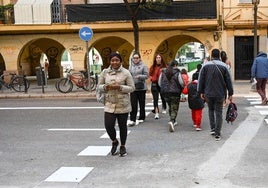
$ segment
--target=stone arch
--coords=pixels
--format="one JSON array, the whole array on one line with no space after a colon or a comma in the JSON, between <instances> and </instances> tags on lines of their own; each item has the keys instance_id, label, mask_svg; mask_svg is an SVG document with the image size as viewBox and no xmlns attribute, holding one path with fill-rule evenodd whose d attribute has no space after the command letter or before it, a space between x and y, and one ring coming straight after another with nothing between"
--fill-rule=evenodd
<instances>
[{"instance_id":1,"label":"stone arch","mask_svg":"<svg viewBox=\"0 0 268 188\"><path fill-rule=\"evenodd\" d=\"M49 78L57 78L61 77L62 73L61 62L61 57L65 49L65 48L62 44L55 40L48 38L37 38L39 39L34 39L25 44L21 50L18 57L18 67L19 67L23 70L25 75L28 76L34 76L36 75L35 70L36 67L40 66L40 59L42 54L45 54L47 57L49 62L48 73Z\"/></svg>"},{"instance_id":2,"label":"stone arch","mask_svg":"<svg viewBox=\"0 0 268 188\"><path fill-rule=\"evenodd\" d=\"M6 69L5 62L3 57L1 53L0 54L0 74L1 76Z\"/></svg>"},{"instance_id":3,"label":"stone arch","mask_svg":"<svg viewBox=\"0 0 268 188\"><path fill-rule=\"evenodd\" d=\"M190 42L198 42L202 44L203 44L206 49L207 50L211 50L207 48L207 44L202 42L202 41L192 36L188 35L174 35L176 36L172 36L162 41L156 49L155 54L155 55L159 53L163 56L167 63L172 60L175 59L176 55L176 53L179 49L181 47L185 44L189 43Z\"/></svg>"},{"instance_id":4,"label":"stone arch","mask_svg":"<svg viewBox=\"0 0 268 188\"><path fill-rule=\"evenodd\" d=\"M134 47L130 42L123 38L115 36L109 36L100 39L94 42L89 48L94 47L100 53L103 63L103 64L102 68L106 68L109 66L109 62L108 59L111 52L118 52L121 54L123 61L123 67L128 68L129 64L129 58L134 48ZM84 64L86 68L86 55L85 57L85 62Z\"/></svg>"}]
</instances>

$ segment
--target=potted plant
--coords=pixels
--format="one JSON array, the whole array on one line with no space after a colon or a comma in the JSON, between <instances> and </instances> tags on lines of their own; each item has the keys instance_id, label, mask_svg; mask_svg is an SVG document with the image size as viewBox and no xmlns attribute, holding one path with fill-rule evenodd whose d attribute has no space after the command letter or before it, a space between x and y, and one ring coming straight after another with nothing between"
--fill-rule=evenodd
<instances>
[{"instance_id":1,"label":"potted plant","mask_svg":"<svg viewBox=\"0 0 268 188\"><path fill-rule=\"evenodd\" d=\"M5 19L5 6L1 5L0 6L0 23L4 23Z\"/></svg>"}]
</instances>

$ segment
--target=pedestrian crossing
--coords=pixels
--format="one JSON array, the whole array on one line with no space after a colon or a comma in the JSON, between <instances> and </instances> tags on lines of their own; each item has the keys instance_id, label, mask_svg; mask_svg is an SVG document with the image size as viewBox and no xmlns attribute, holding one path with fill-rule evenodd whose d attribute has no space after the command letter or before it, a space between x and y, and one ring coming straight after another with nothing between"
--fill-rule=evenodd
<instances>
[{"instance_id":1,"label":"pedestrian crossing","mask_svg":"<svg viewBox=\"0 0 268 188\"><path fill-rule=\"evenodd\" d=\"M249 101L250 105L255 107L261 115L266 116L268 115L268 105L264 105L260 104L262 103L261 97L260 99L260 96L254 95L248 95L250 96L245 96L245 98ZM265 122L268 126L268 117L264 119Z\"/></svg>"},{"instance_id":2,"label":"pedestrian crossing","mask_svg":"<svg viewBox=\"0 0 268 188\"><path fill-rule=\"evenodd\" d=\"M48 177L44 180L44 182L48 183L58 182L73 183L78 183L82 181L85 177L89 175L92 170L97 167L86 166L74 167L69 167L63 166L65 167L60 167ZM92 145L94 146L88 146L76 155L79 157L83 156L84 157L105 157L109 155L112 146L96 146ZM58 131L56 132L75 131L92 131L103 132L103 134L98 138L103 139L110 139L105 129L93 128L51 128L45 130L51 132ZM147 117L150 114L153 109L153 103L147 103L145 108L146 114ZM117 139L121 139L120 138L119 130L116 130ZM128 136L131 132L131 130L128 130ZM139 117L139 113L138 111L137 117ZM161 102L159 101L159 102L161 106ZM95 109L94 107L91 109ZM109 143L111 142L106 142Z\"/></svg>"}]
</instances>

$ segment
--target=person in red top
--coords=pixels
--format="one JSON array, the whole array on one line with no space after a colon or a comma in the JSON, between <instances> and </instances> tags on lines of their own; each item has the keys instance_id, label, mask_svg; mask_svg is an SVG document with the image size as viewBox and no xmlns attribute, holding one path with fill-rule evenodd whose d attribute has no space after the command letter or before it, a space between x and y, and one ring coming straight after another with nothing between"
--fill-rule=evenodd
<instances>
[{"instance_id":1,"label":"person in red top","mask_svg":"<svg viewBox=\"0 0 268 188\"><path fill-rule=\"evenodd\" d=\"M153 97L154 109L152 112L155 113L155 119L159 119L159 109L158 105L159 95L159 93L162 101L162 113L166 114L166 103L163 97L160 92L160 87L158 83L158 80L161 73L162 69L167 67L162 55L160 54L156 54L153 64L150 68L149 70L149 74L151 82L151 92Z\"/></svg>"},{"instance_id":2,"label":"person in red top","mask_svg":"<svg viewBox=\"0 0 268 188\"><path fill-rule=\"evenodd\" d=\"M187 70L183 68L181 71L181 74L185 84L185 88L183 89L187 89L187 84L188 86L189 80L189 76ZM181 99L181 102L185 102L187 100L185 94L186 92L187 94L187 90L186 91L182 91L181 97L180 101Z\"/></svg>"}]
</instances>

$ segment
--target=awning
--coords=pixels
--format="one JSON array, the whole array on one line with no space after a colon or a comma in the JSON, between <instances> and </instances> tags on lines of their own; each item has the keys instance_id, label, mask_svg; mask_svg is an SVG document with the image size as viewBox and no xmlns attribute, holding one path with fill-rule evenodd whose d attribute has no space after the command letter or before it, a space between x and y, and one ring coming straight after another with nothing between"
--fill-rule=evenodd
<instances>
[{"instance_id":1,"label":"awning","mask_svg":"<svg viewBox=\"0 0 268 188\"><path fill-rule=\"evenodd\" d=\"M33 23L36 24L51 24L52 22L52 18L51 5L53 2L53 0L35 0L35 1L32 7L33 7Z\"/></svg>"},{"instance_id":2,"label":"awning","mask_svg":"<svg viewBox=\"0 0 268 188\"><path fill-rule=\"evenodd\" d=\"M33 4L35 0L18 0L16 4L14 6L14 12L15 20L15 24L32 24L33 22L33 17L32 4Z\"/></svg>"},{"instance_id":3,"label":"awning","mask_svg":"<svg viewBox=\"0 0 268 188\"><path fill-rule=\"evenodd\" d=\"M18 2L14 5L15 23L16 24L51 24L52 22L51 4L53 3L53 0L18 0Z\"/></svg>"}]
</instances>

